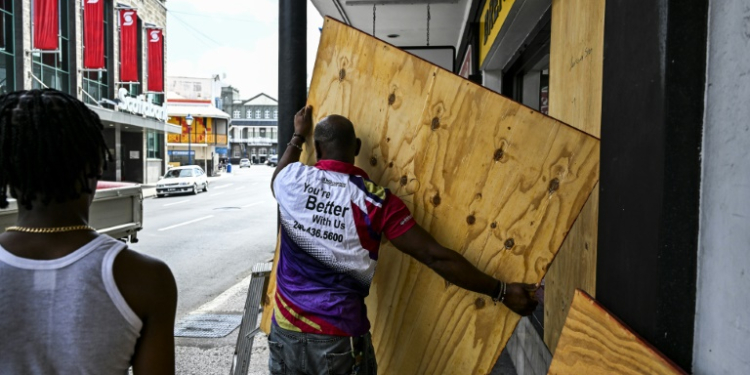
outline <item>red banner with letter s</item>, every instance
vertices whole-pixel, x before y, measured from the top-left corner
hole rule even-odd
[[[120,28],[120,82],[139,82],[138,71],[138,44],[137,39],[138,35],[137,12],[135,9],[121,9],[119,12]]]
[[[104,13],[104,0],[85,0],[84,7],[84,69],[101,69],[105,68],[104,50],[104,25],[103,21]]]
[[[58,37],[59,31],[59,15],[58,0],[33,0],[33,20],[34,24],[33,29],[34,34],[33,39],[33,48],[39,50],[57,50],[59,47],[59,41]]]
[[[163,30],[155,28],[147,28],[148,48],[148,91],[153,92],[164,92],[164,77],[163,34]]]

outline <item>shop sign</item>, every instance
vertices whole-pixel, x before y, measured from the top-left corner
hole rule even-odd
[[[480,66],[483,64],[502,26],[516,0],[487,0],[480,18],[480,37],[479,50]]]
[[[168,155],[171,156],[182,156],[195,155],[195,151],[193,150],[188,151],[186,150],[168,150]]]
[[[145,95],[140,95],[137,97],[128,96],[128,90],[124,88],[120,88],[118,91],[118,95],[119,103],[116,109],[122,111],[153,118],[163,121],[167,121],[167,109],[165,104],[158,106],[152,103],[146,101]]]

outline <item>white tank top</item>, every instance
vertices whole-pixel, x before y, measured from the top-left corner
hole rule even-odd
[[[115,283],[112,271],[115,257],[126,245],[105,235],[101,235],[67,256],[52,260],[34,260],[17,257],[0,246],[0,375],[73,374],[126,374],[142,327],[142,322],[125,301]]]

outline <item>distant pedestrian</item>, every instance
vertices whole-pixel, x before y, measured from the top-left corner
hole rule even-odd
[[[377,374],[377,365],[369,331],[370,325],[364,300],[368,294],[376,267],[382,237],[390,240],[394,247],[426,265],[448,281],[462,288],[486,295],[518,314],[529,315],[536,308],[535,285],[503,282],[481,272],[458,253],[442,246],[426,231],[415,222],[405,204],[388,190],[371,181],[366,173],[353,164],[363,144],[355,135],[353,124],[344,116],[330,115],[319,122],[314,133],[315,154],[318,160],[314,166],[306,166],[298,162],[307,137],[312,137],[312,107],[305,107],[295,115],[294,134],[272,177],[272,189],[279,204],[281,227],[281,240],[277,274],[277,287],[271,332],[269,336],[269,364],[271,373],[316,374]]]
[[[177,295],[174,278],[168,267],[160,261],[129,250],[125,244],[105,235],[100,235],[88,225],[89,211],[97,183],[109,158],[109,153],[102,134],[103,127],[97,115],[75,97],[53,90],[18,91],[0,97],[0,208],[7,208],[9,195],[18,201],[17,223],[0,235],[0,374],[24,375],[29,374],[126,374],[132,364],[134,374],[174,374],[174,343],[173,332]]]

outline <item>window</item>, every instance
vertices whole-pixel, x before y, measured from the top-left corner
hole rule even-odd
[[[278,111],[276,110],[274,110],[273,118],[276,119],[278,119]]]
[[[238,119],[240,118],[240,112],[239,110],[235,110],[234,112],[233,110],[233,118]]]
[[[261,117],[261,112],[260,110],[256,110],[255,113],[255,118],[260,119]]]
[[[164,134],[154,130],[147,130],[147,158],[154,159],[163,159]]]
[[[0,1],[0,27],[2,34],[0,37],[0,94],[5,94],[15,90],[15,67],[14,54],[15,50],[14,17],[14,1],[6,0]]]
[[[104,52],[104,62],[105,70],[101,71],[84,71],[82,79],[82,89],[85,93],[83,95],[83,99],[85,103],[93,104],[104,98],[112,98],[108,84],[109,78],[109,74],[107,70],[110,66],[109,61],[109,54],[113,41],[112,32],[109,27],[109,20],[112,16],[111,2],[104,2],[104,17],[103,21],[104,33],[104,41],[105,45]]]
[[[32,53],[32,71],[36,79],[32,79],[32,88],[37,89],[46,87],[56,89],[71,94],[75,95],[75,90],[71,90],[70,75],[70,67],[69,63],[72,59],[70,48],[70,33],[69,0],[59,0],[60,49],[60,53],[52,53],[48,51]]]
[[[264,114],[264,118],[267,119],[271,118],[270,117],[270,110],[265,110]]]
[[[247,110],[246,113],[246,118],[251,119],[252,117],[252,112],[251,110]]]
[[[165,100],[164,101],[165,94],[161,93],[158,94],[154,93],[150,93],[148,94],[147,95],[147,101],[159,106],[163,104]]]

